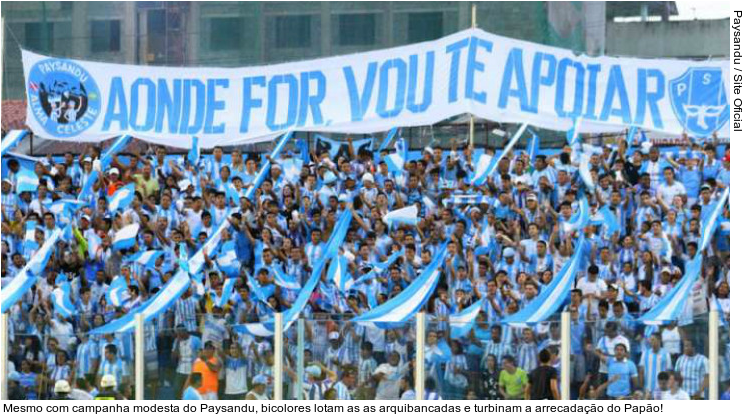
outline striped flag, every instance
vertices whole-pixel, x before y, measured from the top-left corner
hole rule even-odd
[[[77,310],[71,299],[71,287],[69,282],[65,282],[54,289],[51,295],[51,299],[55,312],[63,317],[68,318],[75,314]]]
[[[418,222],[418,207],[415,205],[411,205],[406,207],[389,212],[383,217],[383,221],[389,226],[395,223],[410,225],[416,225]]]
[[[610,210],[609,205],[603,205],[592,218],[592,224],[605,226],[607,235],[611,235],[620,230],[620,226],[618,222],[617,218],[614,213]]]
[[[516,133],[512,136],[502,152],[497,158],[490,156],[490,159],[487,159],[482,162],[480,160],[484,158],[487,154],[482,154],[476,167],[476,171],[471,179],[471,183],[475,186],[481,186],[486,183],[488,177],[492,175],[496,170],[500,161],[510,152],[519,140],[528,126],[526,123],[520,126]]]
[[[130,295],[128,291],[128,287],[125,278],[122,276],[116,276],[112,281],[107,290],[105,296],[107,303],[115,307],[119,308],[130,299]]]
[[[566,135],[569,146],[572,146],[576,144],[580,141],[580,128],[583,118],[580,116],[573,120],[573,126],[567,131]]]
[[[267,297],[264,293],[262,288],[255,280],[251,275],[247,275],[248,285],[252,293],[255,294],[259,301],[263,302],[263,303],[268,305]]]
[[[140,264],[150,268],[154,267],[156,262],[160,257],[164,255],[164,251],[156,250],[149,251],[141,251],[132,255],[125,257],[124,260],[126,262],[133,263],[132,262]]]
[[[537,154],[538,155],[540,151],[540,139],[536,132],[530,130],[532,137],[529,144],[527,151],[530,159],[533,163]]]
[[[222,294],[218,297],[216,297],[216,292],[214,295],[214,305],[221,308],[225,307],[228,303],[233,292],[234,287],[237,280],[236,278],[227,278],[223,284]]]
[[[348,260],[343,255],[336,254],[333,258],[326,274],[326,277],[330,279],[330,281],[334,283],[339,290],[346,291],[349,284],[348,281],[348,274],[347,270],[348,266]]]
[[[714,208],[702,222],[702,226],[701,237],[699,238],[698,249],[699,253],[707,247],[720,223],[720,219],[719,218],[723,212],[724,206],[728,199],[730,192],[730,188],[726,188],[717,202]]]
[[[100,161],[102,170],[105,170],[111,162],[114,156],[118,153],[125,148],[132,139],[131,135],[122,135],[109,147],[101,157]]]
[[[699,250],[696,256],[685,264],[685,274],[673,289],[669,291],[662,297],[660,301],[638,319],[638,321],[648,325],[661,325],[676,320],[681,316],[683,308],[695,283],[700,276],[702,264],[702,252]]]
[[[222,271],[229,277],[236,277],[240,275],[240,271],[241,265],[239,260],[238,260],[234,241],[229,241],[224,244],[220,253],[216,260],[218,268]]]
[[[288,275],[283,272],[275,265],[273,265],[270,270],[274,279],[275,284],[281,287],[288,289],[294,290],[301,289],[301,285],[297,281],[295,278]]]
[[[587,225],[590,220],[589,208],[588,203],[586,196],[582,196],[579,202],[580,206],[579,211],[572,216],[567,222],[564,222],[563,226],[564,232],[569,233],[573,231],[578,231],[583,229]]]
[[[396,262],[400,257],[404,256],[404,250],[402,249],[390,255],[385,262],[380,263],[378,262],[372,262],[373,270],[374,273],[378,273],[386,272],[392,264]]]
[[[5,155],[7,151],[15,147],[29,132],[25,130],[12,130],[5,135],[2,140],[2,144],[0,146],[0,155]]]
[[[137,234],[139,231],[139,227],[140,227],[138,223],[135,223],[127,225],[115,233],[115,234],[112,246],[114,250],[125,250],[132,247],[136,245],[137,239]]]
[[[98,179],[100,175],[100,171],[94,170],[90,174],[87,178],[81,189],[80,193],[78,195],[78,199],[87,201],[90,197],[93,190],[93,186]]]
[[[290,182],[295,183],[299,180],[301,172],[303,165],[303,160],[296,158],[286,158],[279,161],[282,168],[282,172],[285,179]]]
[[[450,334],[450,338],[457,339],[464,337],[469,333],[473,326],[476,318],[482,307],[483,298],[472,305],[458,313],[449,316]]]
[[[26,229],[24,235],[23,247],[25,252],[28,249],[35,249],[39,247],[35,240],[35,233],[37,225],[36,221],[26,221]]]
[[[25,192],[34,192],[38,191],[39,181],[38,177],[34,171],[22,167],[19,171],[16,176],[16,192],[20,194],[20,193]]]
[[[118,210],[123,209],[129,207],[134,199],[135,195],[135,186],[133,182],[127,185],[118,189],[113,195],[108,198],[108,208],[109,212],[114,213]]]
[[[190,150],[188,154],[188,160],[192,166],[197,166],[200,158],[200,154],[199,141],[198,137],[194,136],[192,139],[192,145]]]
[[[395,153],[391,153],[385,156],[384,160],[386,163],[390,172],[403,172],[407,159],[407,155],[408,149],[406,140],[403,138],[399,138],[395,144]]]

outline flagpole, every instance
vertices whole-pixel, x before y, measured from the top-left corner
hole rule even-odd
[[[145,380],[144,353],[145,348],[144,327],[144,315],[140,313],[135,315],[135,395],[135,400],[144,400],[144,384]]]
[[[273,371],[274,393],[274,400],[283,400],[283,320],[283,316],[282,312],[276,312],[274,315],[274,360]],[[301,375],[298,370],[298,382],[301,382]]]
[[[416,319],[415,362],[414,379],[415,392],[416,400],[423,400],[425,387],[424,383],[425,373],[425,355],[424,351],[425,349],[425,314],[422,312],[418,312],[415,317]]]
[[[9,342],[8,328],[9,320],[9,313],[5,312],[0,318],[0,336],[1,340],[0,345],[0,390],[2,395],[0,399],[4,400],[8,400],[8,366],[7,368],[9,357],[8,352]]]
[[[474,116],[470,113],[469,127],[470,147],[472,148],[474,145],[475,127],[474,120]],[[477,26],[476,20],[477,12],[477,6],[474,2],[471,6],[471,29],[475,29]]]
[[[570,400],[570,347],[571,343],[570,324],[570,315],[569,311],[563,311],[561,314],[561,333],[560,356],[560,368],[561,366],[560,382],[561,400]]]
[[[714,307],[710,309],[708,323],[708,354],[710,367],[709,368],[709,391],[709,400],[718,400],[719,394],[719,331],[719,314],[723,314]]]

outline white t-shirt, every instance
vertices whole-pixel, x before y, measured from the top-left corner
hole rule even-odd
[[[667,206],[672,206],[674,197],[678,195],[686,195],[686,190],[682,183],[675,181],[669,186],[664,180],[657,188],[657,192],[663,201]]]
[[[680,389],[674,394],[672,394],[670,390],[662,392],[661,399],[662,400],[690,400],[689,394],[685,391],[681,389]]]

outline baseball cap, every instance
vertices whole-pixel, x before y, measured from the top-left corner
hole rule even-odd
[[[265,385],[267,384],[267,380],[266,376],[262,375],[257,375],[253,377],[252,382],[253,385]]]
[[[374,182],[374,178],[372,174],[370,173],[365,173],[362,177],[362,181],[365,181]]]
[[[321,376],[322,372],[319,366],[315,365],[313,365],[305,368],[305,372],[309,375],[317,378]]]
[[[328,339],[331,340],[337,340],[340,338],[340,334],[339,333],[334,331],[330,333]]]
[[[531,193],[527,195],[526,200],[537,200],[537,196],[535,194]]]
[[[505,258],[512,257],[516,256],[515,255],[515,252],[513,248],[509,247],[504,250],[503,254]]]
[[[110,174],[116,174],[116,175],[120,174],[118,169],[114,167],[115,168],[111,168],[108,172]]]

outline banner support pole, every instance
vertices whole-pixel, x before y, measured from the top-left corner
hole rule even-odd
[[[135,400],[145,400],[144,394],[145,392],[144,384],[145,380],[144,353],[144,315],[140,313],[135,315],[135,393]]]
[[[273,373],[274,400],[283,400],[283,319],[283,314],[277,311],[274,315],[274,362]]]
[[[304,358],[305,342],[304,338],[305,328],[304,318],[301,316],[297,322],[297,353],[296,388],[295,387],[296,392],[295,396],[296,400],[303,400],[303,392],[302,383],[304,375]]]
[[[561,314],[561,334],[560,357],[561,374],[560,375],[560,384],[561,400],[570,400],[570,352],[571,348],[570,323],[570,313],[564,310]]]
[[[422,312],[418,312],[415,317],[416,319],[416,335],[415,350],[416,354],[415,359],[415,365],[414,380],[416,400],[423,400],[425,387],[424,383],[425,375],[425,356],[424,352],[425,348],[425,314]]]
[[[9,400],[8,391],[8,381],[9,341],[9,313],[7,312],[1,315],[0,320],[0,334],[1,338],[0,349],[0,382],[1,400]]]
[[[715,308],[710,310],[709,314],[708,327],[709,375],[708,389],[709,395],[709,400],[718,400],[719,396],[719,323],[719,311]]]

